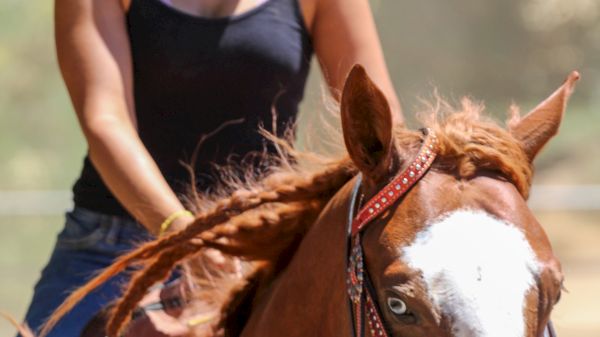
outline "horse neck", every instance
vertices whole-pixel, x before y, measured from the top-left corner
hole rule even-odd
[[[350,193],[354,180],[341,189],[328,204],[305,237],[292,260],[254,310],[241,337],[307,336],[336,337],[350,335],[350,324],[345,280],[346,260],[346,228]]]

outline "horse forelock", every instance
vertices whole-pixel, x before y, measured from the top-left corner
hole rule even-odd
[[[522,196],[526,199],[529,194],[533,173],[533,168],[519,141],[515,139],[507,129],[489,117],[484,115],[484,106],[464,97],[459,108],[455,108],[438,97],[438,103],[430,105],[427,111],[420,114],[419,118],[422,125],[430,129],[435,133],[439,140],[438,155],[433,167],[440,171],[454,175],[462,179],[468,179],[474,177],[483,170],[492,171],[499,173],[514,185]],[[416,149],[420,143],[421,135],[400,125],[396,130],[396,139],[399,149],[408,148]],[[518,119],[518,108],[512,107],[511,116],[513,121]]]

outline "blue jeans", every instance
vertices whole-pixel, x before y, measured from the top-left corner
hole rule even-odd
[[[150,240],[152,237],[142,226],[131,219],[97,213],[93,211],[77,207],[66,214],[65,227],[58,236],[54,250],[48,263],[42,272],[41,277],[35,287],[33,298],[25,318],[26,323],[36,332],[44,322],[63,301],[71,291],[82,285],[98,271],[110,265],[120,254],[133,248],[139,243]],[[123,273],[115,277],[91,293],[60,321],[54,329],[49,333],[48,337],[76,337],[80,335],[84,327],[97,312],[119,296],[123,285],[127,280],[127,274]]]

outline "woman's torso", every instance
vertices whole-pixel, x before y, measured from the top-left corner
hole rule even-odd
[[[204,191],[215,183],[213,164],[223,164],[230,158],[239,163],[248,153],[263,150],[264,141],[257,131],[260,123],[270,130],[272,125],[272,111],[277,111],[277,131],[282,131],[286,125],[294,121],[303,93],[313,48],[297,0],[268,0],[254,8],[236,16],[217,18],[207,18],[191,15],[157,0],[132,0],[127,15],[127,22],[132,54],[135,106],[139,135],[176,194],[184,195],[190,182],[190,175],[182,163],[195,164],[198,187]],[[109,214],[126,215],[125,211],[108,190],[87,156],[82,173],[74,187],[75,205]],[[210,134],[200,145],[195,163],[191,163],[191,159],[201,139]]]

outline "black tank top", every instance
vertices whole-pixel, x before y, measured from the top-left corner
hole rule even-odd
[[[156,0],[133,0],[126,16],[133,63],[134,95],[139,135],[170,185],[179,196],[183,195],[190,183],[190,176],[181,162],[188,163],[201,137],[220,130],[202,143],[197,157],[196,172],[199,190],[206,190],[215,184],[213,164],[223,164],[229,159],[240,161],[246,154],[263,150],[265,142],[258,132],[259,123],[271,130],[273,108],[277,113],[278,132],[294,120],[303,94],[313,49],[297,0],[270,0],[240,15],[226,18],[203,18],[187,14]],[[127,215],[125,210],[106,187],[90,160],[86,156],[81,175],[73,187],[75,205],[108,214]]]

